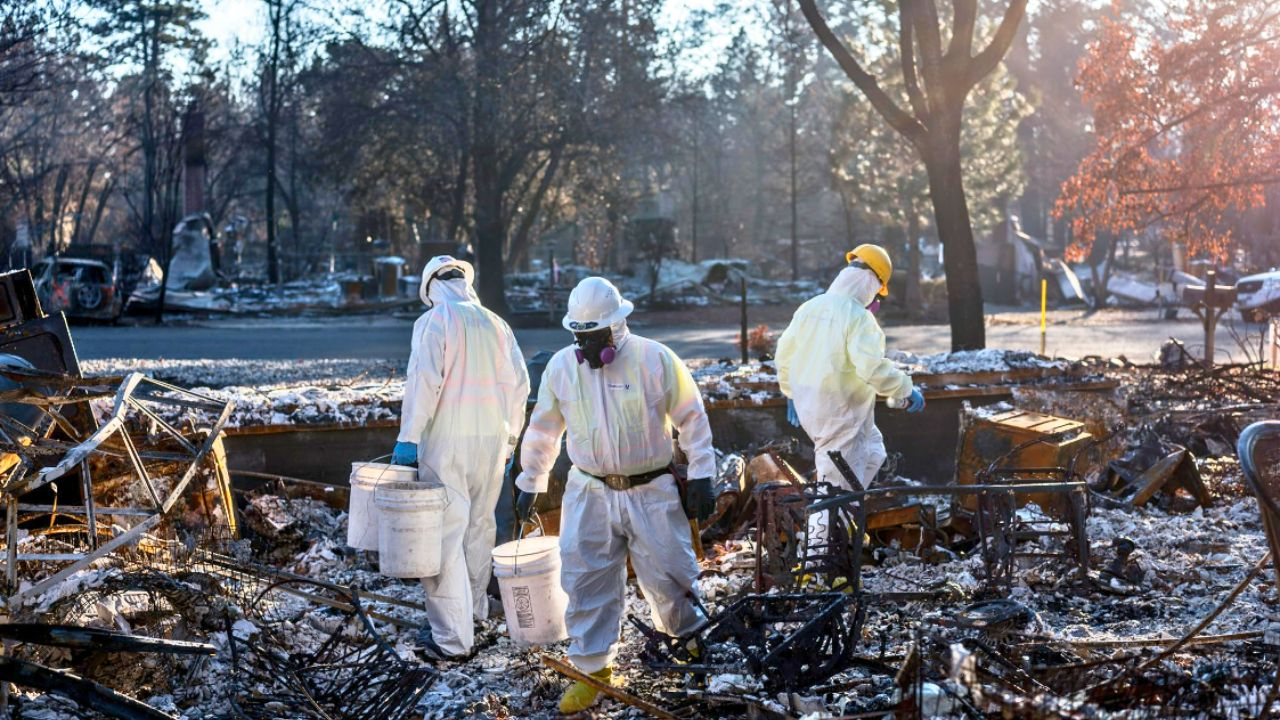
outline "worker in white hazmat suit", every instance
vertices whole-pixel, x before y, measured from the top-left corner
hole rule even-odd
[[[442,529],[442,561],[439,575],[422,579],[431,634],[423,639],[429,654],[445,657],[469,654],[474,641],[473,617],[480,620],[488,615],[487,588],[491,572],[491,553],[496,539],[495,509],[502,487],[503,466],[513,452],[523,424],[530,383],[521,351],[508,324],[481,305],[472,287],[474,272],[470,264],[445,255],[432,258],[423,272],[420,295],[429,308],[414,324],[399,434],[392,460],[395,464],[417,465],[420,481],[444,483],[448,494]]]
[[[830,451],[840,452],[864,490],[872,483],[887,456],[883,439],[873,420],[877,395],[907,404],[908,413],[923,410],[925,403],[922,393],[913,387],[911,378],[885,357],[885,336],[874,315],[893,270],[888,254],[878,246],[865,244],[847,254],[847,264],[824,293],[802,304],[779,340],[775,359],[781,392],[793,403],[794,417],[814,442],[817,479],[845,489],[852,489],[830,459]]]
[[[525,520],[537,492],[544,492],[565,431],[571,468],[561,507],[561,583],[569,598],[565,619],[571,641],[567,657],[578,668],[607,683],[612,681],[612,664],[617,654],[624,611],[628,553],[657,629],[677,637],[692,630],[704,619],[691,598],[699,571],[693,548],[689,518],[707,519],[715,507],[710,483],[716,468],[710,428],[698,388],[684,363],[665,345],[630,333],[625,319],[634,308],[607,279],[586,277],[571,293],[562,326],[574,333],[576,343],[559,351],[547,364],[521,449],[522,472],[515,482],[521,491],[516,515]],[[578,681],[561,697],[560,712],[579,713],[596,702],[598,690]],[[679,443],[688,459],[688,483],[683,498],[669,467],[673,457],[672,427],[679,431]]]

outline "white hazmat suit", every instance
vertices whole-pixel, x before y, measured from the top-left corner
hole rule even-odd
[[[568,430],[567,448],[572,464],[562,504],[561,524],[562,586],[570,598],[565,620],[571,640],[567,656],[576,667],[590,674],[611,665],[617,653],[624,608],[628,553],[642,591],[649,602],[653,624],[662,631],[675,636],[694,630],[703,617],[689,597],[699,572],[688,523],[673,475],[667,474],[627,490],[614,490],[597,478],[608,474],[637,475],[668,466],[673,456],[672,426],[679,430],[679,443],[689,460],[688,477],[714,477],[716,467],[710,428],[698,388],[687,368],[669,348],[655,341],[628,333],[625,320],[610,322],[617,354],[612,362],[597,370],[576,359],[574,345],[559,351],[547,365],[521,449],[522,472],[515,484],[525,492],[543,492],[559,450],[561,436]]]
[[[911,396],[912,379],[885,357],[885,336],[873,314],[865,308],[875,297],[882,283],[870,269],[846,266],[825,293],[807,301],[796,312],[777,344],[776,364],[781,392],[793,400],[800,423],[815,444],[815,461],[818,479],[846,489],[852,489],[827,455],[832,451],[840,452],[864,489],[871,484],[887,456],[882,436],[873,421],[877,395],[901,400]]]
[[[448,492],[442,531],[442,561],[440,575],[422,579],[433,640],[447,654],[467,654],[474,643],[474,620],[488,616],[487,589],[491,572],[491,552],[496,541],[495,509],[502,486],[503,469],[523,425],[529,380],[523,357],[509,325],[481,305],[471,286],[473,273],[470,264],[443,255],[432,260],[422,274],[421,297],[430,309],[415,322],[398,441],[418,444],[419,480],[443,483]],[[445,280],[432,278],[437,272],[452,267],[462,269],[465,278]]]

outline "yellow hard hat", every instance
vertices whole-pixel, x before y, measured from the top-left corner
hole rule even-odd
[[[863,244],[846,253],[846,262],[853,265],[857,260],[861,266],[871,270],[881,282],[881,287],[878,293],[882,297],[888,295],[888,283],[892,274],[892,263],[888,253],[883,247],[872,244]]]

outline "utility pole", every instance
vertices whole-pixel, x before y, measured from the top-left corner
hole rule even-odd
[[[271,34],[266,75],[269,85],[266,99],[266,152],[265,205],[268,263],[268,281],[277,286],[281,281],[275,206],[276,192],[276,174],[277,130],[281,100],[279,85],[279,69],[282,39],[282,24],[286,11],[285,0],[267,0],[267,8]]]
[[[693,129],[693,157],[692,180],[692,220],[691,225],[692,253],[691,262],[698,263],[698,238],[699,216],[699,172],[700,158],[699,143],[700,127],[695,114]]]
[[[787,101],[789,116],[790,203],[791,266],[793,283],[799,279],[798,235],[797,190],[797,159],[796,155],[797,135],[797,109],[796,94],[797,90],[795,34],[792,27],[792,0],[787,0],[785,27],[787,51]]]

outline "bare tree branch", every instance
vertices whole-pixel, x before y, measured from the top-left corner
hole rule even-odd
[[[918,42],[921,69],[928,104],[932,117],[941,114],[948,97],[948,84],[943,80],[942,65],[941,36],[938,11],[935,0],[901,0],[912,23]]]
[[[967,61],[971,56],[977,12],[977,0],[952,0],[953,14],[953,29],[947,53],[948,57],[957,57]]]
[[[873,106],[892,127],[914,143],[924,136],[925,128],[919,121],[899,107],[882,89],[875,77],[867,73],[844,45],[834,34],[816,6],[815,0],[798,0],[802,11],[818,38],[849,77]]]
[[[1017,34],[1018,28],[1025,14],[1027,0],[1011,0],[998,29],[991,41],[973,60],[969,68],[966,79],[968,87],[973,87],[994,70],[1004,58]]]
[[[911,21],[907,14],[906,2],[899,2],[899,45],[905,86],[915,117],[927,126],[929,115],[927,102],[921,89],[916,71],[916,61],[914,49],[914,39]]]

